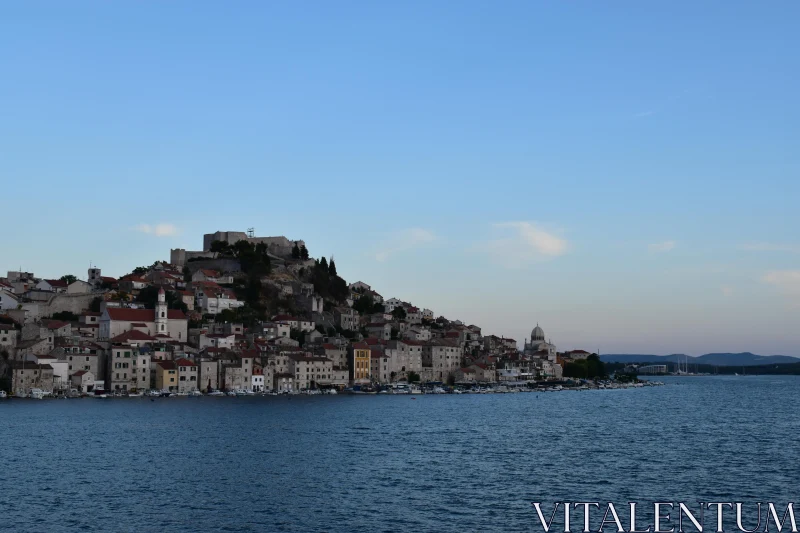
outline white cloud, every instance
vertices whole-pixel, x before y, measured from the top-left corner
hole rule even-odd
[[[437,239],[436,235],[431,231],[421,228],[410,228],[401,230],[392,234],[386,246],[382,249],[375,253],[375,259],[380,262],[388,260],[391,255],[412,249],[425,244],[431,243]]]
[[[800,245],[786,244],[763,242],[757,242],[753,243],[748,243],[738,246],[738,249],[745,251],[758,252],[790,252],[795,253],[800,252]]]
[[[648,245],[649,250],[652,252],[668,252],[672,250],[676,247],[676,242],[670,240],[665,242],[656,243]]]
[[[654,115],[656,111],[648,110],[650,111],[639,112],[641,113],[636,113],[634,116],[637,118],[643,118]]]
[[[764,282],[773,285],[786,294],[792,296],[800,296],[800,270],[785,270],[779,271],[768,271],[761,279]]]
[[[723,296],[727,297],[731,297],[734,293],[734,289],[728,286],[724,286],[720,288],[723,295]]]
[[[179,231],[175,225],[167,223],[160,223],[155,225],[141,224],[135,227],[134,229],[142,233],[153,235],[159,237],[166,237],[178,235]]]
[[[567,241],[541,227],[535,223],[521,221],[492,224],[496,228],[502,230],[510,230],[511,235],[484,243],[480,243],[474,249],[488,253],[494,261],[503,266],[510,268],[518,268],[530,263],[564,255],[568,249]]]

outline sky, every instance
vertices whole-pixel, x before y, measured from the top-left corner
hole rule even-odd
[[[6,2],[0,8],[0,271],[24,269],[46,278],[73,273],[84,279],[90,262],[112,277],[168,257],[170,248],[201,249],[203,233],[254,228],[257,235],[304,239],[313,257],[334,256],[340,274],[350,282],[362,280],[380,292],[522,342],[537,322],[559,349],[584,349],[606,353],[688,353],[740,351],[800,356],[800,61],[799,2],[704,2],[370,2],[341,1],[191,2]]]

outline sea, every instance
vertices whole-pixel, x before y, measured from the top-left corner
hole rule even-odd
[[[800,475],[800,378],[792,376],[657,377],[665,386],[634,389],[471,395],[380,396],[317,396],[44,400],[0,400],[0,530],[19,532],[195,532],[199,531],[334,532],[390,532],[543,531],[531,503],[564,501],[617,502],[785,502],[797,500]]]

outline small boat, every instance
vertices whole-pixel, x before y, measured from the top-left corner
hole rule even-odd
[[[159,396],[164,397],[169,397],[173,395],[173,393],[167,389],[164,389],[160,391]]]
[[[44,396],[44,391],[41,389],[31,389],[30,397],[34,400],[40,400],[45,397]]]
[[[251,390],[247,390],[246,388],[245,392],[247,396],[254,396],[255,394],[255,392]]]
[[[0,399],[5,399],[9,396],[8,395],[5,390],[0,390]]]
[[[233,397],[237,396],[237,393],[234,391],[227,391],[226,395],[229,396]]]
[[[189,393],[185,391],[180,391],[172,394],[174,396],[184,397],[188,397],[189,395]]]
[[[200,397],[203,395],[202,392],[196,389],[191,391],[190,390],[189,395],[191,397]]]
[[[225,393],[221,391],[217,390],[214,390],[206,395],[210,396],[214,396],[218,397],[221,396],[225,396]]]
[[[133,398],[142,397],[144,393],[140,392],[136,392],[134,393],[129,393],[128,396],[129,398]]]
[[[149,392],[148,390],[147,396],[152,397],[159,397],[161,396],[161,392],[157,390],[150,390]]]

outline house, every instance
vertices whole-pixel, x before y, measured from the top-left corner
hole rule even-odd
[[[106,381],[106,390],[123,391],[141,390],[149,388],[150,380],[150,365],[151,355],[149,349],[140,350],[136,344],[128,345],[121,344],[111,346],[107,368],[108,375]]]
[[[315,329],[315,325],[313,321],[288,315],[277,315],[271,319],[275,322],[280,322],[288,324],[293,329],[297,329],[303,332],[309,332]]]
[[[366,326],[367,331],[371,337],[376,337],[385,340],[391,340],[392,328],[391,323],[383,323],[377,322],[375,323],[371,323]]]
[[[108,339],[135,328],[132,324],[142,324],[148,335],[164,335],[179,340],[187,340],[188,326],[188,320],[182,311],[173,309],[167,309],[164,289],[162,288],[159,293],[155,309],[139,309],[106,307],[100,318],[99,339]]]
[[[426,308],[422,310],[422,319],[426,321],[430,321],[434,320],[434,312],[431,310]]]
[[[420,324],[422,321],[422,312],[417,307],[412,306],[405,308],[406,314],[406,318],[405,320],[411,324]]]
[[[48,334],[54,337],[63,337],[72,335],[72,330],[71,323],[63,321],[57,320],[42,320],[41,322],[43,327],[47,329],[49,333]]]
[[[66,293],[69,294],[86,294],[92,292],[93,286],[85,281],[77,280],[67,286]]]
[[[360,281],[354,282],[356,283],[351,283],[348,287],[351,291],[360,292],[366,292],[371,290],[370,285]]]
[[[174,362],[178,369],[178,392],[189,392],[199,390],[199,379],[198,366],[192,361],[185,358],[181,358]]]
[[[305,344],[318,344],[322,342],[325,338],[324,334],[315,329],[312,331],[305,334]]]
[[[202,309],[204,313],[215,315],[225,310],[236,309],[245,305],[245,302],[238,300],[236,295],[233,290],[223,288],[215,289],[204,288],[199,294],[197,301],[198,307]]]
[[[220,280],[221,275],[219,271],[207,269],[200,269],[193,273],[190,281],[195,282],[206,282],[221,283]]]
[[[434,339],[422,345],[422,361],[423,367],[430,367],[432,374],[432,379],[438,381],[446,381],[448,377],[461,367],[461,348],[454,340],[442,339]]]
[[[368,344],[364,342],[348,345],[348,356],[349,378],[351,384],[367,384],[370,382],[371,364],[371,350]]]
[[[21,361],[14,361],[10,363],[12,386],[12,394],[16,396],[28,396],[32,388],[37,388],[50,393],[53,391],[53,369],[48,365],[41,365],[29,362]]]
[[[91,371],[82,370],[80,371],[74,372],[70,378],[70,386],[82,393],[87,393],[92,392],[94,387],[95,377]]]
[[[317,389],[321,386],[326,387],[332,384],[333,375],[332,377],[333,364],[331,360],[324,357],[310,356],[304,353],[294,353],[289,355],[290,365],[290,371],[294,376],[294,386],[295,390]]]
[[[198,361],[198,385],[200,389],[209,392],[219,389],[219,374],[220,366],[217,360],[203,357]]]
[[[118,283],[120,291],[121,290],[128,293],[135,293],[149,286],[151,282],[140,276],[132,274],[122,277]]]
[[[50,280],[42,280],[37,283],[34,288],[41,291],[46,291],[56,293],[67,293],[68,283],[63,280]]]
[[[187,306],[187,310],[192,311],[195,309],[195,297],[193,292],[185,290],[176,291],[179,300]]]
[[[430,328],[420,326],[416,326],[407,329],[402,333],[402,337],[405,339],[424,342],[430,340],[432,337]]]
[[[231,349],[234,347],[236,339],[234,334],[227,335],[225,334],[215,334],[201,333],[198,344],[199,349],[201,350],[208,347]]]
[[[49,365],[53,370],[53,390],[62,390],[69,387],[69,374],[67,361],[60,360],[53,355],[27,355],[27,360],[40,365]]]
[[[389,371],[390,380],[395,381],[403,379],[407,379],[409,373],[413,372],[419,374],[422,372],[422,343],[410,340],[396,341],[389,341],[385,349],[386,354],[388,355]]]
[[[402,301],[396,298],[391,298],[383,303],[385,311],[389,313],[393,312],[395,308],[400,307],[407,305]]]
[[[178,383],[177,366],[175,361],[157,361],[155,365],[155,388],[159,390],[167,390],[171,392],[178,392]]]
[[[370,354],[371,360],[370,375],[373,382],[382,383],[388,383],[392,380],[390,364],[389,363],[390,356],[385,353],[385,351],[373,349]]]
[[[262,331],[268,340],[280,337],[290,338],[291,328],[290,323],[280,322],[264,322],[262,325]]]
[[[254,392],[261,392],[265,391],[265,378],[263,369],[260,367],[254,367],[253,372],[251,379],[251,386],[249,390],[251,390]]]
[[[19,333],[17,326],[13,323],[0,323],[0,351],[4,350],[10,353],[16,346]]]
[[[340,327],[341,329],[351,331],[358,331],[359,315],[355,310],[345,307],[338,307],[334,309],[334,317],[336,325]]]
[[[455,381],[458,383],[473,383],[477,382],[475,370],[471,368],[467,367],[458,369],[455,373]]]
[[[20,298],[15,294],[14,294],[13,290],[5,287],[0,287],[0,310],[4,311],[8,310],[17,309],[20,305]]]

